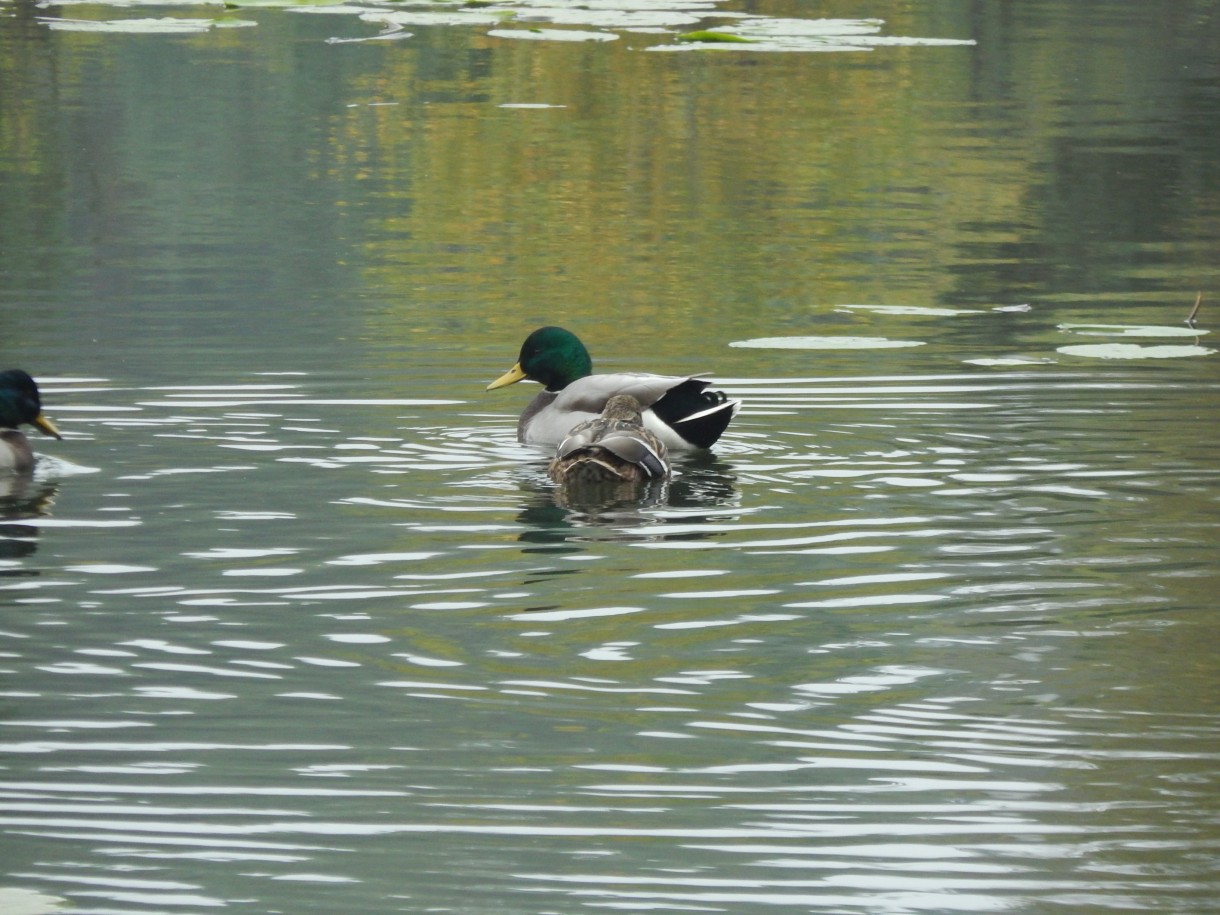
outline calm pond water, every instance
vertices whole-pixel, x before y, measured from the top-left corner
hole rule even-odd
[[[787,2],[599,4],[467,9],[318,12],[262,7],[0,4],[0,364],[33,372],[65,441],[40,440],[36,476],[0,480],[0,905],[46,912],[51,896],[84,913],[343,912],[575,913],[588,911],[893,913],[1214,911],[1220,892],[1220,687],[1214,635],[1220,527],[1220,363],[1214,333],[1220,305],[1220,2]],[[545,455],[514,441],[527,386],[484,392],[543,322],[577,330],[602,368],[711,373],[745,408],[711,456],[685,458],[660,498],[597,510],[565,502],[545,479]],[[688,49],[673,34],[733,24],[758,41]],[[203,19],[182,35],[74,21]],[[549,30],[594,32],[588,41],[559,41]],[[850,20],[813,35],[814,15]],[[1202,291],[1197,335],[1182,323]]]

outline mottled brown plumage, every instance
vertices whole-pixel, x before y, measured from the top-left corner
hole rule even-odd
[[[549,475],[557,482],[576,485],[668,480],[670,472],[665,445],[643,426],[640,401],[629,395],[615,395],[608,400],[600,416],[574,426],[559,445],[549,468]]]

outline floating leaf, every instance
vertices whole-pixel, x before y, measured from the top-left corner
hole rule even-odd
[[[876,19],[799,19],[756,17],[746,15],[733,25],[717,26],[714,32],[692,33],[699,35],[716,34],[716,39],[687,40],[675,45],[661,45],[648,49],[660,51],[687,50],[692,48],[733,49],[756,51],[861,51],[884,45],[973,45],[973,40],[945,39],[878,35],[884,21]],[[736,36],[737,42],[727,36]]]
[[[996,366],[1021,366],[1053,363],[1054,360],[1014,356],[1010,357],[980,358],[963,360],[963,363],[989,367]]]
[[[599,3],[594,0],[564,2],[560,0],[519,0],[500,9],[515,10],[519,19],[558,25],[578,26],[609,29],[676,28],[695,24],[714,8],[705,6],[683,6],[669,1],[658,9],[659,3]]]
[[[859,52],[872,50],[864,45],[821,41],[811,42],[794,39],[765,40],[761,39],[744,39],[740,42],[681,42],[674,44],[663,44],[646,47],[647,52],[667,52],[727,50],[736,50],[758,52]]]
[[[495,37],[513,39],[580,42],[585,41],[595,41],[602,42],[616,40],[620,37],[616,34],[605,32],[595,32],[566,29],[492,29],[487,34]]]
[[[743,42],[750,43],[752,39],[733,34],[708,30],[690,32],[678,35],[677,40],[681,42],[697,42],[714,43],[718,42],[739,43]]]
[[[823,18],[817,19],[800,19],[768,17],[746,19],[734,29],[761,37],[792,37],[797,36],[833,38],[848,36],[876,35],[880,30],[885,21],[876,18],[864,19]]]
[[[404,10],[390,10],[365,7],[348,9],[359,13],[362,21],[405,27],[434,26],[493,25],[502,23],[505,18],[501,12],[484,10],[454,10],[450,12],[439,12]],[[340,6],[332,8],[321,7],[315,8],[302,8],[299,12],[343,12],[345,8]]]
[[[883,21],[874,19],[782,19],[719,11],[719,0],[514,0],[492,3],[472,3],[458,7],[444,2],[429,3],[413,0],[409,9],[388,9],[377,6],[348,5],[328,0],[229,0],[233,5],[287,5],[290,11],[357,15],[367,21],[404,26],[502,25],[511,20],[534,28],[491,32],[496,37],[531,40],[608,41],[618,37],[608,32],[670,33],[680,27],[694,25],[712,15],[737,21],[732,25],[688,32],[675,44],[652,46],[647,50],[677,50],[723,47],[768,51],[820,51],[868,50],[870,46],[885,44],[974,44],[970,41],[878,36]],[[553,26],[604,30],[596,32],[558,34],[542,26]],[[115,0],[119,2],[140,2],[136,0]]]
[[[1215,354],[1217,350],[1195,345],[1144,345],[1125,343],[1071,345],[1059,347],[1057,351],[1065,354],[1092,358],[1133,360],[1138,359],[1155,359],[1178,358]]]
[[[729,343],[731,347],[754,348],[801,349],[864,349],[912,347],[925,345],[920,341],[899,341],[875,337],[831,336],[796,336],[792,337],[776,337],[758,338]]]
[[[1200,330],[1184,326],[1172,326],[1149,325],[1144,326],[1100,324],[1059,324],[1058,329],[1065,331],[1084,335],[1142,337],[1196,337],[1208,332],[1205,330]]]
[[[39,0],[37,6],[41,9],[57,7],[80,6],[97,6],[101,5],[118,8],[126,8],[146,6],[155,6],[159,8],[174,6],[224,6],[223,0],[154,0],[110,0]]]
[[[896,305],[880,305],[845,304],[836,306],[836,309],[854,311],[870,311],[878,314],[891,315],[937,316],[952,316],[983,313],[977,309],[960,309],[914,306]]]
[[[185,34],[196,34],[206,32],[218,24],[216,20],[165,17],[156,19],[88,20],[47,19],[41,20],[54,30],[106,33]],[[257,24],[249,21],[249,25]]]
[[[334,5],[334,0],[223,0],[225,6],[233,8],[275,8],[306,7],[330,5]]]

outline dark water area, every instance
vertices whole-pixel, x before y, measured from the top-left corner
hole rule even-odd
[[[754,912],[883,913],[1213,911],[1218,897],[1220,692],[1214,635],[1220,387],[1214,330],[1220,285],[1220,3],[704,3],[303,8],[22,3],[0,3],[0,365],[34,373],[64,441],[38,438],[35,474],[0,477],[0,910],[80,912]],[[528,384],[487,393],[532,328],[551,322],[579,332],[602,371],[708,372],[744,408],[711,454],[677,457],[674,480],[645,500],[596,508],[571,502],[546,479],[546,453],[514,439]],[[732,26],[751,42],[683,46],[676,34]]]

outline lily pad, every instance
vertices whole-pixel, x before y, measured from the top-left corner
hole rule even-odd
[[[603,42],[617,40],[620,36],[607,32],[596,32],[571,29],[492,29],[487,34],[494,37],[513,39],[578,42],[589,41]]]
[[[875,337],[831,336],[795,336],[793,337],[775,337],[757,338],[729,343],[730,347],[777,349],[870,349],[912,347],[926,345],[920,341],[904,341]]]
[[[963,360],[964,363],[969,364],[990,367],[1008,367],[1047,364],[1053,364],[1054,360],[1043,358],[1021,357],[1014,356],[1010,357],[980,358]]]
[[[974,40],[927,38],[900,36],[883,36],[879,34],[884,21],[877,19],[801,19],[756,17],[747,15],[731,25],[719,26],[711,33],[721,37],[714,40],[686,41],[678,44],[657,46],[648,49],[660,51],[688,50],[694,48],[759,51],[861,51],[884,45],[974,45]]]
[[[1196,337],[1208,332],[1185,326],[1144,325],[1146,326],[1101,324],[1059,324],[1058,329],[1077,334],[1103,336],[1148,337]]]
[[[465,10],[455,10],[447,12],[435,12],[419,10],[390,10],[366,7],[354,8],[362,21],[401,27],[408,26],[435,26],[494,25],[504,23],[506,16],[501,12],[483,9]],[[341,5],[333,8],[302,8],[299,12],[322,11],[341,13],[344,9]]]
[[[255,26],[256,22],[239,20],[223,20],[163,17],[159,18],[107,20],[89,20],[43,19],[50,29],[56,30],[101,33],[180,34],[197,34],[209,31],[215,27],[236,27]]]
[[[562,7],[621,10],[652,11],[663,5],[666,9],[691,12],[713,13],[724,0],[518,0],[519,5],[537,7]]]
[[[159,7],[190,6],[194,7],[209,6],[224,7],[224,0],[39,0],[37,5],[40,9],[76,6],[97,6],[101,5],[117,8],[125,8],[155,6]]]
[[[1145,345],[1125,343],[1105,343],[1103,344],[1086,344],[1063,346],[1056,349],[1060,353],[1091,358],[1132,360],[1139,359],[1156,359],[1179,358],[1214,354],[1218,350],[1195,345]]]
[[[732,43],[751,42],[752,39],[729,33],[710,30],[701,30],[682,34],[677,36],[677,40],[681,42],[703,42],[707,43],[724,42]]]
[[[223,0],[224,6],[232,8],[289,8],[334,5],[334,0]],[[189,2],[189,0],[179,0],[179,2]]]
[[[515,0],[498,9],[515,11],[518,20],[552,24],[617,29],[650,28],[674,28],[696,24],[708,14],[715,12],[717,4],[705,2],[679,2],[675,0],[551,0]]]
[[[367,21],[403,27],[481,25],[504,26],[509,22],[527,29],[491,32],[496,37],[531,40],[611,41],[621,32],[671,33],[678,28],[695,26],[712,16],[734,24],[689,32],[678,43],[653,46],[647,50],[686,50],[694,48],[725,47],[767,51],[868,50],[871,44],[974,44],[970,41],[880,36],[881,19],[780,19],[721,9],[722,0],[506,0],[455,7],[452,2],[412,0],[407,9],[393,9],[372,5],[349,5],[327,0],[228,0],[234,5],[286,5],[290,11],[356,15]],[[579,35],[554,33],[549,27],[603,30]],[[119,2],[137,2],[141,0],[115,0]]]
[[[960,309],[916,306],[896,305],[843,304],[835,307],[840,310],[857,311],[868,311],[885,315],[938,316],[952,316],[983,313],[979,309]]]

